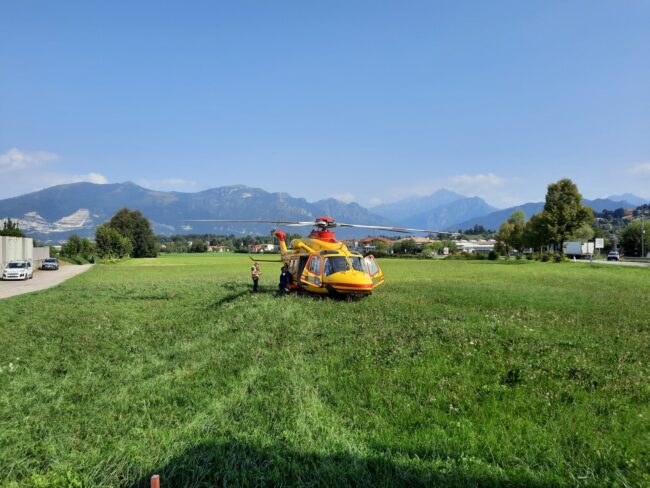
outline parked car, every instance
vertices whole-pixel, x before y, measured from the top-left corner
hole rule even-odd
[[[14,261],[10,261],[5,267],[2,274],[2,280],[25,280],[33,278],[33,271],[32,267],[31,262],[23,260],[16,260]]]
[[[58,270],[59,268],[59,263],[57,259],[55,258],[48,258],[42,261],[41,268],[43,270]]]
[[[620,253],[616,251],[610,251],[607,256],[607,260],[610,261],[620,261]]]

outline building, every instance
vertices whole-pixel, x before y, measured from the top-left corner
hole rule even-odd
[[[455,243],[459,252],[476,253],[487,254],[494,249],[497,240],[491,239],[489,240],[461,240],[455,241]]]
[[[425,237],[419,237],[415,236],[417,237],[407,237],[399,239],[397,242],[406,241],[404,240],[414,241],[415,243],[418,247],[422,247],[423,245],[432,243],[438,241],[437,239],[432,239]]]
[[[33,267],[37,269],[41,265],[43,260],[50,257],[49,251],[49,247],[34,247],[32,238],[0,236],[0,264],[3,269],[8,262],[15,260],[23,260],[30,261]]]
[[[208,252],[216,252],[218,253],[229,252],[229,250],[227,246],[219,245],[213,245],[215,246],[210,245],[209,247],[208,245]]]
[[[367,252],[372,251],[376,249],[376,244],[379,242],[385,243],[386,245],[391,246],[394,241],[390,239],[381,237],[367,237],[359,239],[346,239],[342,241],[351,251],[355,251],[360,252],[360,251]]]
[[[278,246],[277,246],[273,244],[252,244],[254,245],[249,245],[249,252],[252,253],[269,253],[278,252]]]

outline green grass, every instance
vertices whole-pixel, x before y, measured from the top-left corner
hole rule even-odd
[[[650,276],[647,269],[530,262],[383,260],[387,283],[366,299],[347,301],[275,294],[279,265],[264,263],[260,294],[249,293],[249,259],[240,255],[184,255],[129,261],[115,265],[101,265],[53,289],[0,301],[0,484],[11,486],[146,486],[152,473],[161,473],[164,486],[260,485],[585,486],[648,486],[650,482]]]

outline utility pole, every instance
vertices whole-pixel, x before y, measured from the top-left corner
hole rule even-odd
[[[641,213],[641,257],[645,259],[644,248],[644,236],[645,234],[643,216],[644,211],[642,208]]]

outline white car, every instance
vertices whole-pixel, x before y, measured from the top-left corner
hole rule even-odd
[[[5,267],[2,273],[2,280],[25,280],[33,278],[33,271],[32,267],[31,262],[22,260],[17,260],[15,261],[10,261]]]

